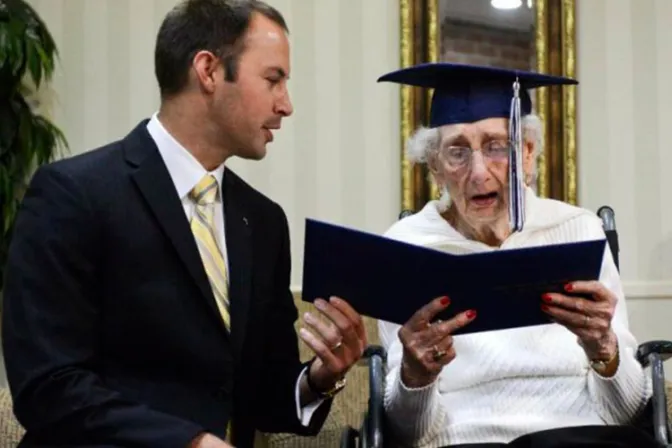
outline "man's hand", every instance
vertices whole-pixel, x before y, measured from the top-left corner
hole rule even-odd
[[[191,442],[187,448],[235,448],[230,445],[217,437],[211,434],[207,433],[203,433],[198,436]]]
[[[310,313],[304,314],[304,322],[313,332],[305,328],[300,328],[300,337],[315,353],[317,357],[312,364],[309,373],[312,383],[321,391],[330,390],[349,370],[361,357],[367,345],[367,338],[362,318],[345,300],[332,296],[328,302],[322,299],[316,299],[314,303],[321,315],[326,318],[326,322]]]
[[[470,310],[459,314],[447,321],[431,324],[432,319],[441,311],[449,306],[450,301],[446,296],[434,300],[416,312],[399,331],[399,338],[403,347],[403,354],[400,373],[403,384],[410,388],[420,388],[432,383],[440,373],[443,367],[451,362],[456,355],[453,345],[452,333],[473,321],[476,316],[476,310]]]
[[[579,343],[590,360],[600,360],[607,361],[613,359],[617,353],[617,338],[611,326],[617,300],[616,296],[600,282],[596,281],[576,282],[569,284],[565,287],[565,291],[590,297],[589,299],[568,296],[560,294],[546,294],[542,297],[545,303],[541,308],[553,318],[555,322],[564,326],[578,337]]]

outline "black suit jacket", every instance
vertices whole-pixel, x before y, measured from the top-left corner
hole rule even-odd
[[[251,446],[254,430],[314,435],[324,423],[331,402],[323,403],[306,429],[296,416],[295,385],[302,368],[294,325],[297,315],[290,290],[290,249],[288,224],[283,210],[227,169],[223,180],[225,228],[230,268],[231,334],[225,330],[182,206],[171,179],[144,121],[123,140],[84,154],[44,166],[35,173],[18,214],[8,261],[2,325],[7,372],[17,418],[27,430],[23,445],[184,447],[202,430],[224,437],[228,420],[232,419],[236,446]]]

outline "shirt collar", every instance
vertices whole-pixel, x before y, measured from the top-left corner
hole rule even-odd
[[[167,131],[158,118],[158,114],[154,113],[147,125],[147,130],[155,142],[174,184],[180,199],[184,199],[190,192],[206,174],[210,174],[214,176],[218,182],[219,198],[222,198],[222,181],[225,165],[221,165],[214,170],[209,172],[202,166],[198,160]]]

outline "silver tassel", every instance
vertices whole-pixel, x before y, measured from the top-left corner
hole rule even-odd
[[[525,205],[524,202],[524,177],[523,173],[522,138],[521,108],[519,91],[521,87],[517,78],[513,86],[514,95],[512,100],[509,124],[509,130],[510,140],[513,146],[509,156],[509,221],[512,232],[518,232],[523,230]]]

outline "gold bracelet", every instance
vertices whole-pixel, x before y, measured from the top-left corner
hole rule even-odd
[[[607,372],[611,372],[614,368],[614,364],[618,367],[619,353],[619,348],[617,343],[615,352],[613,356],[607,361],[599,360],[596,361],[592,360],[590,362],[591,367],[598,373],[603,376]]]

